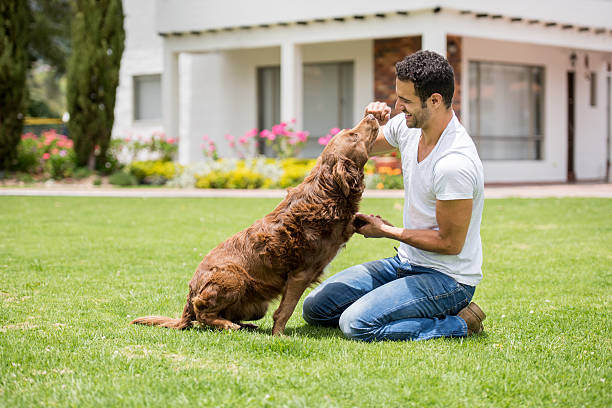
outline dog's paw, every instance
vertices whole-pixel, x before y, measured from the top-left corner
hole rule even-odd
[[[356,230],[358,230],[362,227],[367,224],[367,222],[360,218],[355,217],[353,220],[353,225]]]
[[[256,330],[260,327],[256,325],[249,323],[240,323],[240,329],[243,330],[250,330],[248,331]]]

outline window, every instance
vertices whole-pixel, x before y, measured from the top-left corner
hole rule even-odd
[[[265,129],[269,129],[280,122],[280,67],[260,67],[257,72],[258,82],[258,127],[260,130]],[[265,143],[259,143],[258,150],[258,154],[266,154],[266,147]]]
[[[337,63],[305,64],[303,68],[303,101],[304,129],[310,132],[309,138],[301,154],[302,157],[317,157],[324,147],[318,144],[318,138],[324,136],[334,127],[349,128],[353,126],[353,62],[348,62]],[[269,129],[280,121],[280,67],[260,67],[258,71],[258,129]],[[265,150],[266,146],[260,146],[260,154],[269,153]]]
[[[481,159],[486,160],[542,160],[543,130],[544,72],[543,67],[482,62],[469,62],[469,123],[470,133],[476,143]]]
[[[134,104],[134,120],[150,120],[152,121],[161,119],[161,75],[142,75],[142,76],[133,76]]]
[[[303,99],[304,129],[310,131],[310,136],[302,154],[305,157],[316,157],[323,151],[323,146],[318,144],[318,138],[326,135],[332,127],[351,128],[353,124],[353,62],[343,62],[341,63],[311,64],[304,64]]]

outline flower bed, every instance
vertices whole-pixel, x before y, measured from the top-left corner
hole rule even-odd
[[[140,137],[116,138],[112,140],[103,167],[94,181],[96,185],[102,184],[101,174],[109,174],[108,183],[119,186],[130,186],[140,184],[187,188],[272,189],[293,187],[301,183],[315,165],[317,159],[304,159],[294,158],[304,146],[309,132],[294,132],[288,124],[283,122],[267,130],[252,129],[239,138],[227,134],[225,139],[240,159],[218,158],[216,144],[206,136],[203,137],[202,151],[205,161],[186,166],[174,162],[178,148],[178,140],[165,137],[163,133],[158,132],[147,138]],[[50,129],[39,137],[31,133],[23,134],[18,149],[15,178],[23,182],[42,181],[50,179],[67,181],[92,175],[92,171],[76,167],[73,140]],[[401,169],[382,166],[371,161],[365,167],[365,181],[367,188],[402,188]],[[253,157],[259,142],[270,146],[276,158]],[[333,128],[326,136],[317,140],[322,145],[326,145],[341,129]]]

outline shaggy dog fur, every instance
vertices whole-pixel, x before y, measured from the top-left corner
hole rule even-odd
[[[305,289],[317,281],[324,269],[355,231],[353,221],[364,189],[363,170],[370,150],[377,136],[379,127],[373,116],[368,114],[355,128],[343,131],[334,137],[325,148],[312,171],[300,185],[292,189],[274,211],[219,245],[204,257],[189,284],[189,293],[182,315],[179,319],[157,316],[138,317],[132,323],[183,329],[190,328],[195,320],[203,325],[224,329],[256,328],[241,322],[261,319],[265,315],[270,301],[282,294],[279,307],[274,314],[273,335],[280,335]]]

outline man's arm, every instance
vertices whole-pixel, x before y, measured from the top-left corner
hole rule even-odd
[[[368,238],[378,238],[382,237],[394,239],[405,243],[419,249],[442,254],[455,255],[460,253],[464,245],[471,218],[472,204],[472,199],[462,199],[460,200],[437,200],[436,205],[436,218],[439,226],[439,230],[413,230],[396,227],[392,225],[378,216],[368,215],[358,213],[356,217],[368,223],[356,231]]]

